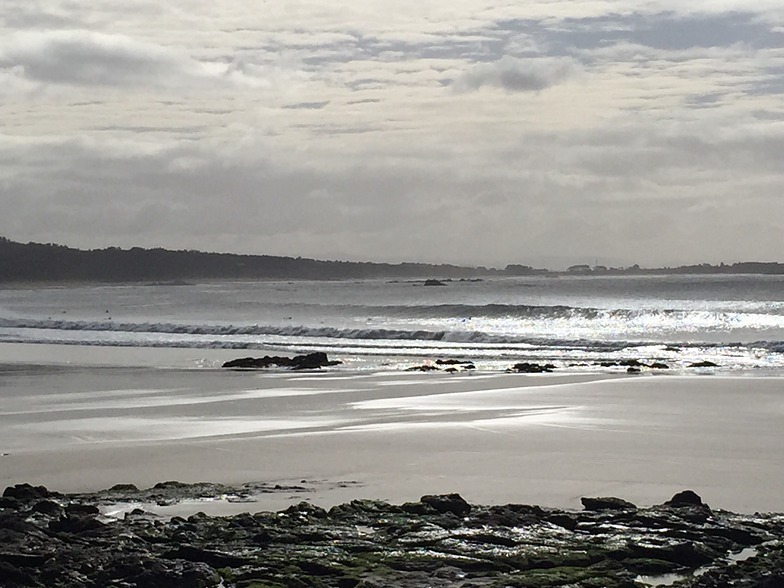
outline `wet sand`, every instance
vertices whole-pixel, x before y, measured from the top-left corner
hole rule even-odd
[[[99,490],[121,482],[147,487],[164,480],[203,481],[237,484],[252,481],[303,485],[307,493],[280,492],[260,495],[255,505],[217,502],[186,507],[213,512],[278,509],[304,498],[324,507],[356,498],[378,498],[396,502],[418,499],[422,494],[458,492],[473,504],[526,503],[578,509],[581,495],[617,495],[642,505],[657,504],[686,487],[697,491],[711,506],[740,512],[784,511],[780,489],[784,480],[784,462],[779,458],[784,434],[784,382],[783,378],[644,375],[639,376],[371,373],[257,373],[176,367],[92,366],[63,362],[57,365],[11,361],[0,351],[0,471],[0,486],[29,482],[65,492]]]

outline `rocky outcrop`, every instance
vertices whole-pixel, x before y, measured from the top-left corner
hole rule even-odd
[[[196,588],[307,587],[336,588],[421,587],[513,587],[636,588],[658,585],[661,573],[682,588],[776,588],[784,585],[784,515],[766,514],[744,515],[708,510],[694,492],[679,493],[663,505],[640,509],[619,498],[587,498],[584,511],[567,511],[520,504],[473,506],[457,494],[429,495],[398,507],[379,500],[356,500],[327,510],[303,501],[277,513],[261,512],[216,518],[199,513],[189,517],[160,518],[137,508],[120,520],[99,515],[97,507],[118,499],[141,503],[154,497],[166,501],[230,492],[230,488],[207,484],[189,485],[168,482],[143,491],[125,485],[97,494],[65,495],[17,487],[7,490],[8,502],[0,506],[0,587],[58,588],[107,586]],[[35,508],[44,501],[56,504],[58,508]],[[248,491],[248,486],[233,490],[238,494]]]
[[[549,363],[542,365],[537,363],[525,362],[517,363],[507,370],[508,372],[521,373],[550,373],[555,369],[555,365]]]
[[[581,502],[586,510],[598,511],[607,510],[617,510],[636,509],[637,507],[632,503],[622,499],[614,497],[582,497]]]
[[[691,368],[707,368],[720,367],[715,362],[705,360],[707,361],[694,362],[687,365],[686,367]]]
[[[320,352],[316,352],[308,354],[296,356],[292,358],[279,356],[267,356],[260,358],[247,357],[233,360],[226,362],[222,365],[223,368],[244,369],[261,369],[273,367],[284,367],[294,370],[317,369],[323,367],[327,367],[341,364],[341,361],[330,361],[326,353]]]
[[[669,365],[660,361],[653,361],[649,363],[635,359],[624,359],[626,360],[614,361],[606,361],[594,362],[594,365],[605,367],[627,367],[627,373],[640,373],[643,368],[658,370],[669,369]]]
[[[669,500],[663,503],[668,506],[705,506],[700,496],[692,490],[685,490],[676,494]]]

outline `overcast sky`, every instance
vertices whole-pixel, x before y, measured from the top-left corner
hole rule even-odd
[[[517,263],[554,267],[577,263],[667,265],[708,261],[784,260],[784,3],[779,0],[647,0],[395,0],[338,1],[140,0],[3,0],[0,4],[0,235],[19,241],[55,242],[83,248],[144,246],[346,259],[440,261],[495,266]]]

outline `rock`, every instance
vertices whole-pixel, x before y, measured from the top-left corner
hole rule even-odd
[[[85,504],[74,503],[67,505],[65,511],[68,516],[94,516],[99,515],[100,511],[98,507],[92,504]]]
[[[428,279],[424,281],[424,286],[445,286],[446,284],[442,281],[435,279]]]
[[[705,506],[700,496],[691,490],[685,490],[674,495],[670,500],[663,503],[668,506]]]
[[[519,373],[547,373],[552,372],[555,367],[553,364],[549,364],[541,365],[536,363],[524,362],[520,362],[511,367],[508,371]]]
[[[199,548],[188,545],[180,545],[175,549],[164,553],[161,556],[167,559],[180,559],[192,562],[198,562],[205,563],[215,568],[230,567],[240,567],[252,563],[252,559],[224,553],[212,550]]]
[[[21,504],[19,500],[15,498],[11,497],[1,496],[0,499],[0,509],[10,509],[15,510],[20,508]]]
[[[661,362],[654,362],[648,365],[648,367],[652,369],[669,369],[669,365]]]
[[[181,490],[189,487],[189,485],[185,483],[174,480],[169,480],[171,481],[167,481],[156,483],[153,487],[153,489],[158,490],[173,490],[171,489]]]
[[[695,368],[716,367],[720,367],[716,363],[709,361],[701,361],[699,362],[692,363],[685,366],[688,368]]]
[[[418,371],[422,372],[437,371],[441,369],[434,365],[428,364],[425,364],[417,366],[411,366],[405,370],[409,372]]]
[[[326,518],[328,515],[326,510],[322,508],[305,501],[302,501],[295,505],[292,505],[282,512],[288,515],[297,515],[305,517],[322,518]]]
[[[637,507],[632,503],[616,497],[582,497],[581,502],[586,510],[596,511],[609,510],[619,510],[636,509]]]
[[[33,486],[26,483],[25,483],[7,487],[4,491],[3,496],[6,497],[14,498],[20,501],[29,501],[49,498],[58,495],[55,493],[50,492],[43,486]]]
[[[639,367],[635,367],[631,366],[633,367],[628,367],[626,371],[628,373],[635,373],[633,374],[641,373],[641,369]]]
[[[105,525],[95,518],[83,516],[64,516],[49,523],[49,530],[61,533],[79,534],[86,531],[90,531],[103,528]]]
[[[115,493],[135,493],[139,492],[139,488],[133,484],[117,484],[108,489],[108,492]]]
[[[33,505],[32,510],[36,512],[52,516],[53,515],[61,513],[62,509],[61,505],[56,502],[49,500],[41,500]]]
[[[638,575],[678,574],[683,588],[781,588],[784,577],[784,527],[781,514],[744,515],[709,510],[691,490],[675,495],[669,504],[643,509],[616,497],[583,498],[584,511],[567,511],[517,504],[472,507],[459,494],[425,495],[419,502],[398,506],[375,500],[358,500],[334,507],[328,512],[306,501],[282,511],[214,517],[202,513],[187,517],[131,516],[103,524],[93,515],[95,506],[127,498],[107,491],[20,502],[19,510],[0,510],[0,586],[63,588],[86,586],[201,588],[268,586],[312,588],[401,587],[430,586],[434,588],[507,586],[528,587],[633,588]],[[241,493],[247,488],[205,484],[184,485],[169,482],[156,489],[142,490],[135,499],[168,493],[180,500],[193,496],[221,496]],[[57,504],[71,516],[47,515],[46,501]],[[730,561],[726,555],[754,546],[749,558]]]
[[[20,586],[35,586],[39,585],[35,580],[28,572],[21,570],[9,563],[0,560],[0,585],[9,587]]]
[[[447,359],[438,359],[434,362],[438,365],[456,365],[471,364],[472,362],[467,360]]]
[[[293,370],[312,369],[317,369],[323,367],[327,367],[341,364],[343,362],[337,361],[330,361],[326,353],[320,352],[315,352],[309,354],[296,356],[292,358],[279,356],[267,356],[260,358],[245,357],[226,362],[221,366],[225,368],[246,369],[259,369],[273,367],[285,367]]]
[[[466,502],[460,495],[455,493],[444,495],[426,495],[421,498],[420,502],[431,507],[441,514],[450,513],[460,516],[464,516],[470,513],[471,509],[471,505]]]
[[[644,367],[645,365],[638,360],[636,359],[628,359],[626,360],[622,360],[618,362],[619,367],[620,366],[635,367]]]

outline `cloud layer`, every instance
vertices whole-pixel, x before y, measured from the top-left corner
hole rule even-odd
[[[39,4],[9,0],[0,9],[0,186],[0,235],[88,247],[143,245],[359,259],[444,261],[502,266],[508,263],[560,266],[581,262],[667,264],[780,258],[784,247],[784,170],[779,162],[784,145],[784,13],[774,1],[750,11],[738,2],[689,6],[660,1],[643,12],[632,2],[535,2],[520,6],[485,0],[391,4],[381,0],[346,8],[345,3],[300,1],[253,11],[231,0],[219,0],[212,8],[187,0],[161,4],[138,0],[122,4],[101,0],[89,9],[56,0]]]

